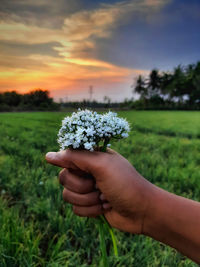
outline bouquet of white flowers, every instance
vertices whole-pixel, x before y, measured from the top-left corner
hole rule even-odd
[[[95,150],[98,151],[106,152],[106,148],[110,146],[110,141],[114,139],[120,139],[128,137],[128,133],[130,129],[129,123],[124,119],[118,117],[116,113],[110,112],[103,114],[99,114],[95,112],[88,110],[80,110],[79,108],[78,112],[73,112],[71,116],[66,116],[62,122],[62,126],[59,131],[58,136],[58,141],[61,151],[68,148],[73,149],[83,149],[93,151]],[[103,262],[104,267],[109,266],[107,254],[106,250],[105,237],[105,229],[107,229],[111,236],[113,244],[115,257],[118,255],[116,240],[112,229],[107,221],[104,216],[100,216],[99,221],[99,229],[101,250]]]
[[[62,122],[62,126],[58,134],[58,142],[62,150],[67,148],[80,149],[84,149],[92,151],[95,150],[104,150],[111,145],[109,143],[111,139],[119,139],[127,137],[130,130],[129,124],[125,119],[117,117],[117,114],[113,112],[109,112],[105,114],[99,114],[95,112],[88,110],[79,110],[78,112],[74,112],[71,116],[67,116]]]

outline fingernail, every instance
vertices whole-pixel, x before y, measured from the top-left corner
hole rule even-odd
[[[102,201],[105,200],[106,200],[104,195],[103,194],[99,194],[101,195],[99,196]]]
[[[46,155],[46,160],[49,161],[54,160],[56,156],[56,152],[48,152]]]
[[[111,209],[111,207],[110,203],[104,203],[103,206],[104,209]]]

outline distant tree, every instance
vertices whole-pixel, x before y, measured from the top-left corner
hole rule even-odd
[[[53,103],[53,99],[49,97],[49,92],[47,90],[37,89],[33,91],[24,95],[24,103],[32,106],[37,107],[43,106],[44,107],[52,104]]]
[[[10,91],[12,92],[7,92],[3,93],[1,99],[2,97],[2,102],[5,102],[3,103],[9,106],[15,107],[19,105],[22,99],[22,96],[15,91]]]
[[[200,104],[200,62],[196,62],[198,63],[195,65],[189,65],[186,70],[187,75],[186,88],[187,88],[188,102],[190,105],[199,104]]]
[[[160,92],[161,78],[157,69],[153,69],[149,75],[149,77],[147,83],[148,96],[151,98],[152,97],[159,94]]]
[[[142,99],[146,99],[148,96],[148,91],[146,85],[145,78],[142,76],[140,74],[136,81],[136,85],[133,84],[131,87],[133,88],[133,93],[135,93],[135,92],[139,94],[141,98]]]
[[[172,98],[175,97],[179,98],[180,102],[184,101],[183,100],[183,96],[186,95],[187,92],[186,87],[186,76],[183,67],[179,65],[174,70],[173,76],[172,78],[170,94]]]
[[[0,93],[0,111],[9,111],[28,110],[58,110],[59,108],[59,104],[55,103],[52,98],[49,97],[49,93],[47,90],[37,89],[34,91],[30,91],[32,92],[22,95],[20,94],[15,91]]]
[[[140,103],[144,108],[147,107],[155,108],[159,105],[168,106],[168,108],[189,108],[200,109],[200,61],[195,64],[191,64],[185,67],[185,66],[178,65],[172,72],[164,72],[160,73],[158,70],[154,69],[150,72],[149,77],[145,79],[140,74],[137,79],[136,85],[132,86],[135,90],[132,92],[137,92],[140,96]]]
[[[166,96],[169,98],[170,97],[171,87],[172,82],[173,74],[168,72],[163,72],[160,77],[160,91],[161,95]]]

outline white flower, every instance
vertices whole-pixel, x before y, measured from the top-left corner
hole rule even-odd
[[[72,144],[74,149],[79,148],[80,143],[79,142],[75,142]]]
[[[95,134],[95,130],[94,132],[93,127],[89,127],[91,128],[87,128],[86,131],[85,129],[87,136],[93,136]]]
[[[78,149],[76,148],[84,149],[92,151],[99,148],[99,142],[104,143],[104,146],[111,146],[107,143],[113,138],[118,139],[128,137],[128,133],[130,129],[128,122],[124,119],[117,117],[117,113],[109,112],[102,115],[92,111],[88,110],[81,110],[79,109],[77,113],[73,112],[71,116],[64,118],[62,122],[62,126],[59,131],[58,136],[58,142],[62,150],[69,148]]]
[[[84,144],[84,148],[88,150],[92,150],[93,148],[93,143],[90,143],[88,142]]]
[[[82,135],[85,130],[84,128],[80,127],[79,127],[76,132],[76,135]]]
[[[121,137],[122,136],[124,138],[128,137],[128,133],[122,133]]]

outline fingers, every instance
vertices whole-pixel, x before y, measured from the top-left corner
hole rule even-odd
[[[110,209],[111,207],[110,203],[106,200],[105,196],[101,193],[99,197],[101,199],[103,208],[106,209]]]
[[[99,197],[100,193],[99,191],[95,190],[94,186],[94,182],[95,181],[90,178],[86,178],[78,176],[66,169],[65,169],[60,172],[59,178],[60,182],[65,188],[63,191],[63,197],[64,201],[65,201],[78,206],[91,206],[99,204],[101,204],[101,201]]]
[[[71,191],[82,194],[85,194],[94,191],[95,184],[94,179],[85,177],[82,173],[81,177],[79,174],[78,176],[70,171],[66,169],[64,169],[60,172],[59,176],[59,180],[60,182],[63,186]]]
[[[106,202],[101,202],[100,198],[99,197],[100,193],[97,191],[85,194],[79,194],[71,191],[65,188],[63,191],[63,199],[73,205],[73,210],[76,215],[83,217],[96,217],[102,214],[107,211],[111,210],[112,207],[111,207],[110,203]]]
[[[99,197],[100,193],[97,191],[92,192],[85,194],[79,194],[71,191],[65,188],[63,191],[63,197],[64,201],[68,202],[74,205],[81,206],[93,206],[99,204],[100,206],[101,202],[101,201]]]
[[[77,215],[83,217],[96,217],[104,213],[105,211],[102,206],[103,205],[96,205],[88,207],[84,207],[76,206],[74,204],[73,208],[73,212]]]
[[[111,205],[107,202],[103,194],[100,193],[95,187],[95,183],[93,179],[85,177],[83,173],[80,173],[82,176],[76,174],[64,168],[59,175],[59,180],[61,184],[65,187],[63,191],[63,197],[64,201],[68,202],[73,205],[73,210],[76,215],[81,216],[92,217],[96,217],[111,209]]]

